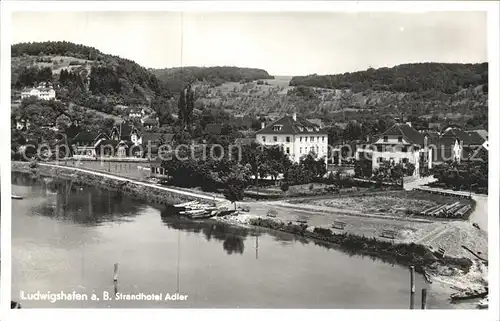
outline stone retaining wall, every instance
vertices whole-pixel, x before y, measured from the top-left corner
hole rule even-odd
[[[204,203],[214,203],[205,198],[182,194],[171,190],[167,190],[154,186],[145,186],[129,180],[125,179],[106,177],[101,176],[97,173],[95,174],[79,171],[76,169],[54,167],[46,164],[40,164],[34,169],[30,168],[30,163],[24,162],[18,162],[12,161],[12,172],[32,173],[44,176],[48,176],[66,179],[70,179],[76,182],[108,190],[120,192],[131,196],[135,198],[144,200],[155,203],[164,204],[177,204],[195,200]]]

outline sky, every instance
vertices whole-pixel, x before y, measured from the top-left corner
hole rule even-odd
[[[475,63],[487,61],[487,17],[485,12],[373,13],[348,13],[332,12],[312,13],[288,12],[278,13],[178,12],[14,12],[12,18],[12,42],[59,41],[65,40],[95,47],[104,53],[116,55],[133,60],[146,68],[163,68],[185,66],[234,66],[266,69],[271,75],[287,76],[315,74],[334,74],[383,67],[391,67],[399,64],[421,62],[442,62]]]

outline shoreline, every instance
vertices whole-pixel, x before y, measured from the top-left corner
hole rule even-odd
[[[414,265],[417,273],[432,275],[431,279],[441,279],[445,278],[447,282],[455,283],[452,279],[456,276],[462,276],[467,274],[474,263],[471,259],[464,257],[456,257],[450,256],[440,259],[435,256],[428,246],[417,243],[409,243],[395,240],[389,241],[348,232],[339,232],[333,229],[322,226],[309,226],[303,223],[287,222],[283,220],[266,217],[262,215],[254,215],[243,213],[236,216],[215,217],[211,220],[247,228],[258,227],[288,233],[305,238],[314,242],[320,242],[337,249],[345,252],[379,259],[386,263],[407,266]],[[213,203],[215,199],[205,195],[198,195],[185,191],[148,184],[117,176],[103,173],[91,173],[91,171],[49,164],[39,164],[37,168],[29,168],[30,163],[18,162],[12,162],[12,172],[30,173],[38,175],[72,179],[82,183],[100,188],[116,190],[131,195],[135,198],[158,204],[174,204],[194,200]],[[130,183],[123,185],[123,180]],[[103,175],[110,176],[103,179]]]
[[[74,168],[60,165],[40,163],[36,168],[30,168],[30,163],[26,162],[22,162],[12,161],[11,172],[39,175],[78,181],[80,183],[108,190],[117,191],[131,196],[135,198],[158,204],[175,204],[194,200],[205,203],[213,204],[214,202],[219,203],[227,203],[227,201],[216,197],[163,186],[139,181],[121,176],[79,168]]]
[[[444,258],[437,258],[427,245],[412,243],[380,240],[353,233],[340,232],[333,229],[329,229],[272,218],[248,214],[240,214],[235,216],[215,217],[211,219],[222,223],[234,225],[245,228],[262,228],[298,236],[321,246],[341,251],[349,255],[357,255],[379,260],[387,264],[395,264],[405,267],[415,266],[415,272],[423,276],[426,282],[433,291],[439,295],[447,296],[455,292],[457,288],[466,288],[481,289],[487,282],[487,266],[475,259],[474,260],[464,257],[445,256]]]
[[[446,256],[442,259],[435,257],[432,251],[425,246],[420,244],[391,241],[386,241],[346,232],[338,232],[333,229],[316,226],[309,226],[303,223],[296,223],[275,218],[263,217],[257,215],[245,214],[234,216],[214,217],[213,220],[243,227],[258,227],[291,234],[302,237],[312,241],[318,241],[323,242],[348,253],[369,256],[379,259],[387,263],[396,264],[408,267],[412,265],[415,266],[417,272],[422,273],[427,268],[434,269],[438,266],[460,269],[467,273],[469,269],[473,265],[473,261],[464,257],[458,257]],[[394,250],[403,250],[402,254],[395,254]]]

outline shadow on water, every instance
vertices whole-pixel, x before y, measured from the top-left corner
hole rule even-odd
[[[32,215],[39,215],[52,218],[57,220],[66,221],[82,225],[93,226],[102,224],[107,222],[130,221],[136,216],[144,206],[119,193],[100,189],[78,183],[71,180],[60,179],[56,179],[49,177],[39,176],[35,174],[13,173],[12,178],[12,184],[25,187],[31,187],[31,194],[45,199],[46,201],[40,204],[37,204],[32,207]]]

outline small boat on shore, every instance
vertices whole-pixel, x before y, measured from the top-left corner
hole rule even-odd
[[[24,198],[22,196],[16,195],[11,195],[12,200],[13,199],[21,200]]]
[[[455,293],[450,295],[450,299],[453,301],[469,300],[470,299],[483,298],[487,297],[488,293],[488,289],[486,286],[484,289],[479,291],[477,290],[468,289],[464,291]]]
[[[194,206],[200,203],[197,201],[192,201],[190,202],[189,202],[173,205],[175,208],[187,208],[191,206]]]
[[[179,214],[182,215],[187,215],[200,214],[206,212],[206,210],[202,209],[198,209],[200,210],[194,210],[180,211]]]
[[[191,215],[190,219],[205,219],[210,218],[216,216],[217,212],[218,211],[210,211],[208,212],[199,214]]]
[[[480,301],[477,305],[478,308],[481,309],[487,309],[488,307],[488,296],[485,297],[485,298]]]

